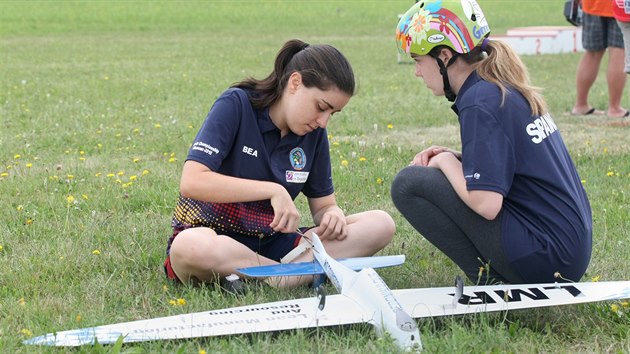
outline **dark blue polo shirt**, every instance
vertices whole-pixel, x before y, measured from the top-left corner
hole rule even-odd
[[[294,200],[300,192],[310,198],[322,197],[334,193],[333,187],[327,133],[326,129],[318,129],[301,137],[290,132],[281,139],[279,130],[270,119],[268,108],[261,110],[254,109],[248,98],[248,92],[238,88],[231,88],[224,92],[215,102],[191,147],[187,160],[192,160],[203,164],[213,171],[226,175],[246,179],[275,182],[284,186]],[[212,228],[220,234],[239,236],[249,236],[264,237],[275,233],[269,226],[274,214],[269,200],[240,203],[211,203],[180,197],[173,219],[173,226],[176,230],[194,226],[204,226]]]
[[[592,238],[592,221],[590,205],[578,174],[556,125],[548,113],[542,116],[533,116],[530,108],[523,96],[512,88],[503,101],[500,89],[495,85],[483,80],[473,71],[460,90],[454,106],[459,116],[462,147],[462,163],[468,190],[486,190],[500,193],[504,198],[501,214],[502,232],[504,250],[514,269],[525,282],[554,282],[554,272],[560,272],[564,278],[579,281],[590,262]]]

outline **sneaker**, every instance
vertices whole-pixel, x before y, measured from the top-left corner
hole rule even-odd
[[[239,278],[239,276],[235,274],[231,274],[227,276],[220,279],[219,283],[222,289],[226,292],[237,295],[244,295],[247,291],[247,286],[245,282]]]

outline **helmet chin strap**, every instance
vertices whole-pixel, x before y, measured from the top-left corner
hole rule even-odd
[[[440,69],[440,73],[443,78],[443,83],[445,96],[449,102],[453,102],[457,98],[456,94],[452,91],[448,77],[447,68],[453,64],[459,55],[458,53],[453,53],[453,55],[445,66],[443,62],[440,58],[436,56],[435,58]]]

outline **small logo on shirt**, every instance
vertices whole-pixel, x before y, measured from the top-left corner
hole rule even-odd
[[[218,149],[206,143],[197,141],[193,144],[192,149],[194,151],[200,151],[211,156],[211,155],[220,153]]]
[[[306,156],[303,149],[299,147],[293,148],[290,152],[289,156],[291,165],[295,170],[299,171],[303,169],[305,167],[306,163]]]
[[[480,173],[476,173],[478,172],[475,173],[471,175],[464,175],[465,179],[473,178],[477,180],[481,177]]]
[[[304,183],[306,182],[308,178],[309,172],[305,172],[291,171],[287,170],[285,174],[286,180],[286,182],[291,183]]]

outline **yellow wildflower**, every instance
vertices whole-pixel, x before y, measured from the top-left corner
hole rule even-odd
[[[346,160],[342,160],[341,163],[342,166],[347,167],[348,165],[348,161]]]
[[[144,171],[143,169],[142,175],[144,176],[150,173],[149,171],[145,169]]]
[[[177,304],[180,305],[184,305],[186,304],[186,300],[182,298],[178,298],[177,300]]]
[[[96,249],[95,248],[92,252],[93,255],[99,255],[101,254],[100,250]]]
[[[67,203],[70,204],[74,203],[75,202],[75,198],[71,195],[68,195],[66,198]]]

